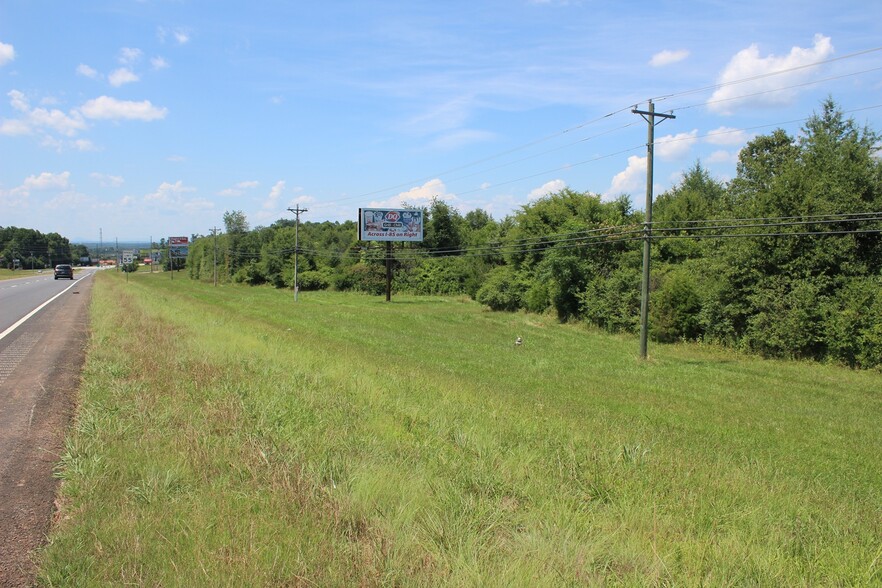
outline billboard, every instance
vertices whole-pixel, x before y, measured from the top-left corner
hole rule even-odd
[[[188,237],[185,236],[181,237],[169,237],[168,241],[170,258],[174,259],[187,258],[188,256],[188,248],[189,246]]]
[[[359,240],[368,241],[423,241],[423,210],[395,209],[359,208]]]

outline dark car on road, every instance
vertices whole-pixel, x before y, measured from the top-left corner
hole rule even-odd
[[[60,264],[55,266],[54,271],[54,279],[65,278],[69,278],[72,280],[74,279],[72,266],[68,264]]]

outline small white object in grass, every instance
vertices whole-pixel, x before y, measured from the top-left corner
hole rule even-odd
[[[515,345],[518,346],[522,345],[523,341],[521,337],[519,336],[518,336],[515,341]]]

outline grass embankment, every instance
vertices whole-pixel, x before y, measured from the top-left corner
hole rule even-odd
[[[492,313],[471,302],[444,298],[380,298],[334,293],[304,293],[295,305],[292,293],[265,288],[219,287],[157,275],[119,276],[109,272],[97,276],[92,309],[93,331],[77,417],[62,462],[62,516],[42,557],[42,580],[49,585],[366,585],[549,586],[590,584],[669,585],[861,585],[882,583],[882,375],[821,365],[763,361],[691,345],[651,347],[652,360],[639,362],[635,338],[602,335],[533,315]]]

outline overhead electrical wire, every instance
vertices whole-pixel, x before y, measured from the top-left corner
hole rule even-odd
[[[629,105],[590,120],[495,154],[452,168],[395,185],[350,196],[329,200],[312,205],[316,207],[327,206],[398,190],[473,167],[523,150],[595,124],[632,109],[637,105]],[[867,49],[828,59],[720,83],[659,96],[650,100],[661,101],[755,81],[824,65],[882,51],[882,46]],[[843,78],[878,71],[882,68],[872,68],[866,70],[769,90],[697,104],[678,107],[670,110],[683,110],[709,104],[742,99],[804,86],[818,84]],[[457,181],[492,171],[534,158],[632,126],[628,124],[612,130],[559,147],[458,177],[453,178],[449,181]],[[494,183],[495,186],[507,185],[594,162],[632,151],[633,148],[575,163],[557,167],[506,181]],[[481,191],[486,188],[479,188],[456,193],[460,194],[468,194]],[[761,125],[753,128],[760,128],[773,125]]]

